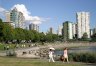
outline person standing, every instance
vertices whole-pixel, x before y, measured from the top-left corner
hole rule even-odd
[[[54,53],[52,49],[50,49],[49,52],[49,63],[50,61],[55,62],[53,58],[53,53]]]
[[[6,49],[9,50],[9,45],[7,45]]]
[[[63,57],[64,55],[64,62],[66,59],[68,63],[69,62],[68,59],[68,55],[67,48],[64,48],[64,52]]]

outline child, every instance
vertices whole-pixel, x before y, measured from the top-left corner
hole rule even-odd
[[[53,58],[53,51],[54,50],[50,49],[49,54],[49,63],[52,59],[52,62],[55,62]]]

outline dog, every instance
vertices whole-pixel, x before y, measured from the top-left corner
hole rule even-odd
[[[64,56],[62,54],[60,57],[60,61],[64,62],[62,61],[64,61]]]

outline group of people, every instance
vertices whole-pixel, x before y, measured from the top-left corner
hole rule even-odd
[[[9,50],[10,47],[7,45],[8,46],[4,46],[4,50]]]
[[[68,55],[67,48],[64,48],[64,50],[63,54],[60,58],[61,61],[65,62],[65,59],[68,63],[69,62],[68,59]],[[53,56],[54,50],[53,49],[49,49],[49,62],[52,62],[50,61],[55,62]]]

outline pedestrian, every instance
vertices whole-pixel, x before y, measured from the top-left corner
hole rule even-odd
[[[6,46],[4,46],[4,50],[6,50]]]
[[[50,61],[55,62],[53,58],[53,53],[55,52],[51,49],[49,49],[49,63]]]
[[[31,47],[31,44],[29,44],[29,47]]]
[[[19,48],[19,45],[17,43],[16,48]]]
[[[64,55],[64,62],[66,59],[68,63],[69,62],[68,59],[68,55],[67,48],[64,48],[64,52],[63,57]]]
[[[6,49],[9,50],[9,46],[7,45]]]

